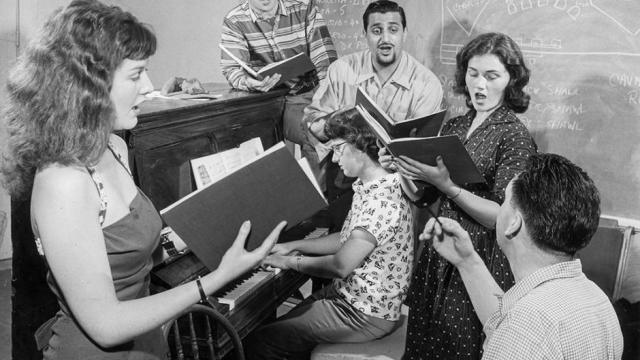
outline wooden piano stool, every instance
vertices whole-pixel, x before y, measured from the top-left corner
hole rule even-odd
[[[350,343],[322,344],[317,346],[313,351],[311,355],[311,360],[398,360],[403,357],[406,335],[408,307],[403,305],[401,322],[398,328],[383,338],[368,342],[362,343]]]

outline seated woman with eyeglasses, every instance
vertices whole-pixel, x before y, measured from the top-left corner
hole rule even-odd
[[[400,317],[400,309],[406,293],[411,272],[413,255],[413,220],[409,201],[403,194],[400,175],[385,170],[378,162],[376,139],[356,109],[331,114],[326,124],[326,132],[333,144],[333,161],[339,164],[346,175],[357,178],[353,185],[354,193],[352,205],[341,231],[320,238],[295,241],[276,245],[262,264],[284,269],[292,269],[312,276],[334,279],[332,283],[314,294],[280,319],[259,329],[245,342],[249,359],[308,358],[315,345],[324,343],[366,342],[383,336],[394,330]]]

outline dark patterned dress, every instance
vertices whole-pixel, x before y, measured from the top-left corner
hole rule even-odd
[[[410,308],[404,359],[481,359],[484,337],[481,324],[474,310],[458,271],[432,248],[427,246],[422,253],[414,270],[407,303]],[[466,135],[475,115],[475,110],[450,120],[443,126],[442,135],[455,134],[461,139],[474,162],[486,180],[486,184],[457,184],[478,196],[502,203],[506,186],[515,175],[522,170],[528,157],[537,151],[537,146],[526,128],[511,110],[504,106],[494,111],[466,140]],[[495,241],[495,231],[484,227],[469,216],[452,201],[444,196],[439,215],[457,220],[470,235],[475,248],[502,289],[506,291],[515,283],[507,260]]]

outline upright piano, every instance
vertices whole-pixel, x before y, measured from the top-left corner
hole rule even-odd
[[[122,134],[129,146],[129,159],[137,183],[158,209],[164,208],[195,189],[188,160],[232,148],[251,138],[260,137],[265,149],[283,140],[281,124],[286,90],[275,90],[265,93],[251,93],[229,89],[228,84],[204,84],[205,90],[221,96],[214,100],[189,100],[155,99],[142,103],[137,127]],[[218,311],[227,317],[241,338],[245,336],[261,323],[273,316],[278,306],[308,280],[308,276],[292,271],[283,271],[277,274],[271,271],[256,271],[245,275],[209,298]],[[208,273],[207,269],[192,252],[188,252],[157,266],[152,270],[152,291],[163,291]],[[308,221],[283,233],[280,242],[302,238],[316,230],[317,221]],[[227,334],[220,330],[214,345],[219,355],[223,355],[230,350],[232,345]]]
[[[214,94],[221,95],[218,99],[206,101],[192,100],[155,99],[142,103],[137,127],[120,133],[128,144],[131,167],[136,183],[150,197],[157,209],[162,209],[193,190],[189,168],[190,159],[235,147],[242,142],[255,137],[260,137],[265,149],[284,139],[281,125],[286,89],[278,89],[263,93],[250,93],[231,90],[227,84],[204,84],[205,88]],[[17,200],[12,198],[12,244],[13,248],[12,283],[14,290],[12,305],[12,352],[15,359],[39,359],[42,355],[36,348],[33,334],[37,328],[54,314],[58,307],[56,300],[46,284],[44,263],[35,248],[29,214],[29,198]],[[305,281],[305,277],[294,273],[284,272],[267,281],[273,285],[259,286],[259,294],[248,300],[249,307],[236,303],[234,310],[227,310],[226,314],[237,327],[239,332],[243,336],[271,313],[274,306]],[[193,257],[187,257],[186,262],[193,261]],[[258,316],[250,316],[255,312]]]

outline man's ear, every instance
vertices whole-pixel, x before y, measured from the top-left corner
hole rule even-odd
[[[507,239],[511,239],[515,237],[521,230],[523,225],[523,219],[521,213],[518,211],[516,211],[505,230],[505,234],[504,234]]]

